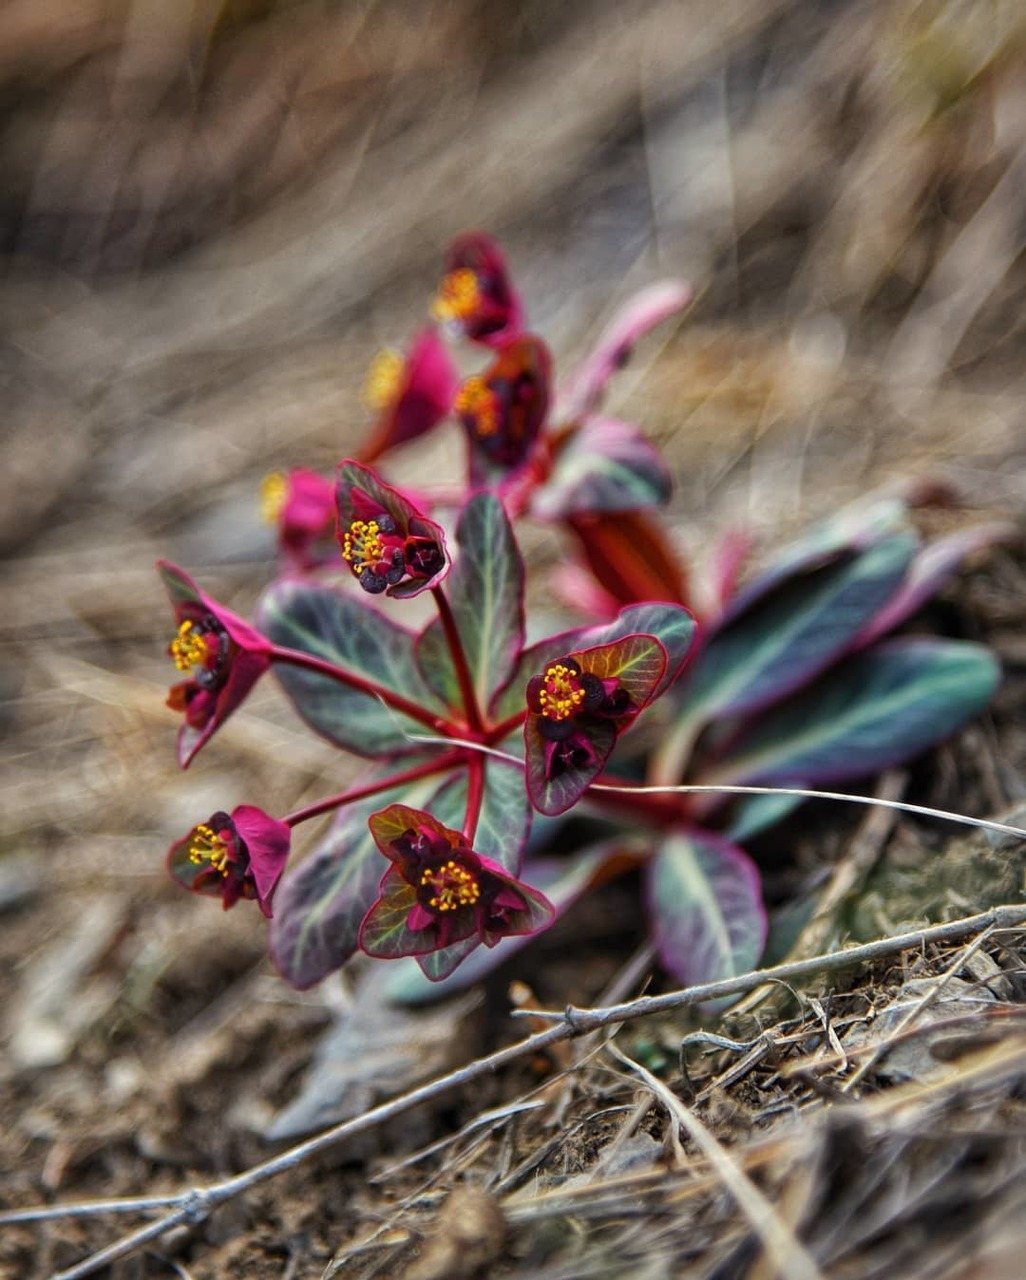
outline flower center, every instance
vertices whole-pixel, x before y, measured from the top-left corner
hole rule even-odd
[[[586,691],[579,677],[579,673],[561,663],[557,663],[545,668],[542,685],[537,694],[540,712],[546,718],[557,722],[567,719],[575,713],[585,699]]]
[[[343,558],[353,567],[354,572],[358,573],[365,568],[381,562],[385,557],[385,545],[381,537],[381,528],[377,520],[366,521],[356,520],[349,527],[343,538],[342,551]]]
[[[267,474],[261,483],[260,496],[260,503],[261,515],[265,523],[274,527],[278,524],[287,496],[287,479],[284,473],[276,471]]]
[[[229,855],[228,841],[206,824],[201,824],[193,829],[188,849],[189,861],[197,865],[208,864],[223,877],[228,875]]]
[[[457,395],[454,406],[457,415],[469,421],[475,435],[480,439],[493,437],[499,429],[499,410],[495,394],[482,377],[475,376],[468,379],[461,387]]]
[[[476,274],[471,268],[459,268],[447,274],[443,279],[432,307],[432,313],[435,319],[443,321],[465,320],[473,314],[480,302],[480,288]]]
[[[169,645],[169,653],[177,669],[182,672],[191,672],[197,669],[206,670],[213,669],[220,647],[217,637],[211,631],[203,629],[191,620],[187,619],[180,624],[175,637]]]
[[[429,887],[434,893],[428,900],[428,905],[435,910],[444,912],[475,904],[480,897],[481,891],[480,885],[475,875],[451,859],[439,867],[426,869],[421,875],[420,886]]]
[[[376,354],[369,367],[362,391],[363,398],[370,408],[381,411],[389,407],[397,397],[405,367],[405,362],[402,356],[393,350],[383,349]]]

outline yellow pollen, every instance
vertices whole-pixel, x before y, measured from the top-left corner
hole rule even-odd
[[[222,876],[226,876],[228,871],[228,843],[208,825],[201,824],[194,828],[188,850],[189,861],[197,865],[207,863]]]
[[[421,879],[421,886],[430,885],[435,894],[429,900],[429,906],[439,911],[449,911],[475,904],[480,896],[480,886],[474,874],[462,867],[454,860],[450,860],[439,868],[424,870]]]
[[[188,672],[197,667],[204,667],[210,655],[210,651],[205,634],[198,631],[192,621],[186,620],[180,624],[176,635],[169,647],[169,652],[177,669],[182,672]]]
[[[471,268],[459,268],[449,273],[444,277],[432,307],[432,314],[435,319],[441,321],[465,320],[471,316],[478,306],[480,299],[480,290],[476,273]]]
[[[495,396],[481,376],[472,376],[462,385],[457,395],[454,407],[457,415],[470,417],[473,421],[475,433],[479,438],[490,437],[497,432],[499,425]]]
[[[362,390],[362,396],[365,402],[370,408],[381,411],[389,407],[397,398],[405,368],[405,361],[401,355],[393,350],[383,349],[377,353],[370,364]]]
[[[267,474],[261,483],[260,496],[260,504],[262,519],[269,525],[277,525],[285,504],[287,492],[287,479],[284,473],[276,471]]]
[[[547,668],[544,674],[544,683],[538,695],[542,715],[551,720],[558,721],[564,720],[573,714],[585,699],[585,690],[581,685],[576,674],[564,665],[557,663]]]
[[[380,528],[376,521],[365,522],[360,519],[352,523],[343,538],[342,553],[344,559],[358,571],[367,565],[381,561],[384,557],[384,545],[380,537]]]

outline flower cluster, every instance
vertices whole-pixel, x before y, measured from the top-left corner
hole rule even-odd
[[[691,292],[679,280],[651,284],[614,316],[580,366],[557,381],[549,346],[529,327],[527,309],[496,243],[470,231],[451,245],[436,296],[406,355],[383,351],[373,361],[364,394],[374,416],[364,446],[329,478],[301,467],[266,479],[264,513],[277,530],[283,572],[264,594],[252,624],[208,595],[181,568],[158,563],[175,618],[168,652],[177,674],[167,702],[179,714],[178,759],[184,768],[271,669],[297,714],[314,733],[369,764],[356,784],[278,819],[249,804],[214,814],[171,845],[167,866],[178,885],[224,904],[253,899],[270,922],[271,958],[293,986],[309,987],[359,952],[378,959],[413,958],[433,982],[448,978],[480,947],[463,973],[480,972],[566,912],[590,884],[637,867],[663,964],[682,983],[713,979],[757,963],[767,930],[756,865],[739,843],[783,817],[794,799],[732,803],[709,790],[862,778],[920,753],[952,733],[985,704],[998,679],[992,655],[968,642],[888,638],[967,557],[1005,532],[985,525],[923,547],[911,518],[915,493],[890,494],[838,513],[737,587],[749,540],[732,530],[707,565],[686,565],[658,510],[670,498],[670,472],[639,428],[604,412],[607,385],[651,327],[686,307]],[[563,556],[552,581],[588,621],[571,630],[527,642],[524,566],[514,526],[525,517],[547,522],[578,555]],[[377,465],[388,453],[448,422],[466,439],[466,489],[439,502],[386,483]],[[294,828],[325,813],[335,815],[319,843],[293,866],[290,853]],[[448,345],[455,340],[480,366],[461,381]],[[413,629],[403,603],[420,594],[432,615]],[[587,808],[587,823],[562,824],[578,804]],[[537,813],[551,820],[531,838]]]

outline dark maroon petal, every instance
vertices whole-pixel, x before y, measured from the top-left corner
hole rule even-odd
[[[547,415],[551,388],[551,358],[545,344],[533,335],[523,335],[503,343],[494,362],[483,374],[467,379],[455,399],[455,411],[467,435],[471,450],[472,464],[476,453],[481,460],[498,468],[511,469],[521,466],[531,455]]]
[[[256,890],[256,896],[262,911],[269,919],[272,913],[269,905],[289,855],[291,831],[287,824],[274,818],[255,806],[241,805],[232,810],[231,819],[239,836],[245,845],[249,860],[249,872]]]

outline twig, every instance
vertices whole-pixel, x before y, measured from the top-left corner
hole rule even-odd
[[[563,1013],[531,1010],[529,1016],[555,1019],[554,1025],[376,1107],[212,1187],[187,1191],[179,1197],[172,1212],[128,1235],[55,1276],[51,1280],[81,1280],[183,1224],[194,1225],[206,1219],[216,1207],[353,1136],[372,1129],[452,1089],[490,1075],[509,1064],[561,1042],[606,1026],[743,993],[769,980],[794,980],[819,972],[835,972],[903,950],[964,939],[986,929],[1012,929],[1026,926],[1026,905],[1004,905],[968,918],[879,940],[864,945],[656,996],[648,996],[606,1008],[576,1009],[569,1005]],[[0,1225],[9,1217],[0,1213]]]
[[[611,1054],[637,1074],[668,1111],[676,1125],[684,1129],[705,1157],[748,1220],[779,1275],[789,1280],[824,1280],[822,1272],[808,1251],[762,1192],[699,1119],[662,1081],[610,1043],[606,1047]]]

